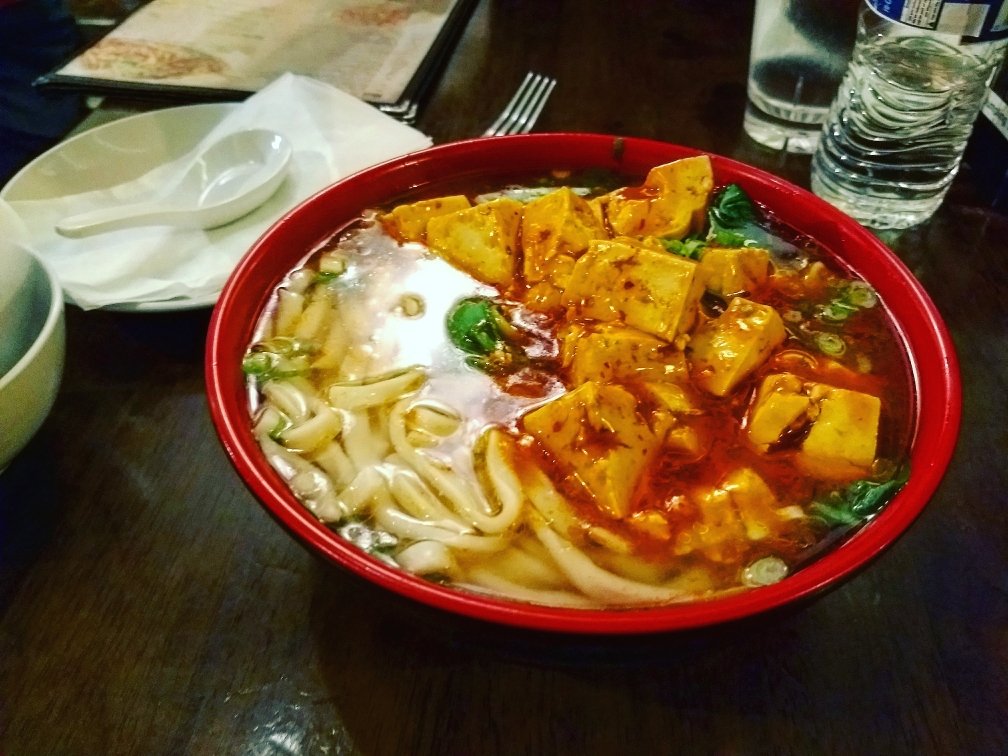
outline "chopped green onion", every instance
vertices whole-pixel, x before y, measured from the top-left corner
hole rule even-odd
[[[282,443],[281,435],[292,425],[288,417],[278,412],[277,422],[268,434],[271,439],[279,443]]]
[[[878,302],[877,294],[874,291],[867,283],[860,281],[853,281],[848,284],[846,295],[846,300],[851,304],[859,308],[866,309],[874,307]]]
[[[837,322],[844,321],[860,309],[867,309],[875,306],[878,302],[877,296],[868,284],[861,281],[849,281],[843,286],[835,297],[827,304],[819,308],[818,315],[819,319]]]
[[[771,585],[778,582],[787,576],[789,569],[787,564],[777,556],[768,556],[754,562],[743,570],[743,582],[752,587]]]
[[[820,332],[815,335],[815,339],[816,345],[820,351],[829,356],[838,357],[842,355],[846,350],[846,343],[841,336],[832,333]]]
[[[835,322],[840,322],[844,321],[859,309],[839,300],[834,300],[819,310],[819,318]]]
[[[275,358],[272,354],[265,352],[252,352],[245,356],[242,363],[242,370],[246,375],[257,376],[265,376],[273,367],[275,362]]]
[[[243,359],[242,368],[244,373],[264,382],[272,380],[294,377],[307,374],[310,369],[309,355],[317,351],[318,347],[314,342],[300,340],[289,337],[275,337],[254,345]]]
[[[687,237],[683,239],[676,239],[665,237],[658,239],[668,252],[670,252],[686,258],[696,260],[700,258],[701,252],[706,245],[705,240],[694,237]]]

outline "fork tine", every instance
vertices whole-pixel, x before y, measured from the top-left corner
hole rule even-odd
[[[523,94],[517,106],[513,108],[502,130],[504,134],[519,133],[527,120],[529,112],[535,107],[544,82],[543,77],[537,74],[533,78],[530,85]]]
[[[516,134],[529,132],[541,113],[549,96],[556,84],[555,79],[531,72],[528,73],[511,100],[491,127],[484,132],[484,136]]]
[[[488,136],[499,134],[511,115],[513,110],[524,95],[536,75],[531,71],[526,74],[524,79],[507,105],[494,122],[483,135]]]
[[[531,130],[545,106],[548,99],[556,84],[554,79],[544,77],[537,94],[537,98],[531,102],[527,113],[522,121],[520,130],[513,132],[516,133],[527,134]]]

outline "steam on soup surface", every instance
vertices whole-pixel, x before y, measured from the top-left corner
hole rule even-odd
[[[778,581],[877,512],[904,481],[911,408],[903,351],[873,290],[753,204],[739,186],[716,187],[709,159],[697,156],[653,168],[641,185],[594,190],[585,176],[564,176],[482,195],[459,192],[370,211],[312,252],[278,289],[245,359],[256,436],[271,463],[309,510],[360,548],[414,573],[465,589],[550,605],[616,608],[696,599]]]

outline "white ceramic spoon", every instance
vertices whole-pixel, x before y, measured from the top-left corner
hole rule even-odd
[[[55,226],[57,232],[64,236],[75,238],[121,229],[149,225],[165,225],[194,229],[206,229],[224,225],[256,209],[276,191],[286,175],[292,153],[291,143],[282,135],[268,130],[252,129],[230,134],[213,143],[194,160],[178,183],[156,200],[90,211],[65,218]]]

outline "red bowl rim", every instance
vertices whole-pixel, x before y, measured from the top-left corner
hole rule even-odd
[[[961,416],[961,386],[957,358],[948,330],[931,298],[903,262],[872,233],[815,195],[769,173],[710,152],[717,183],[739,182],[754,199],[770,207],[787,223],[818,240],[872,284],[879,293],[907,349],[916,401],[910,480],[879,515],[839,547],[778,583],[714,598],[655,607],[607,610],[557,608],[499,599],[434,584],[371,557],[339,537],[304,508],[265,461],[250,431],[246,390],[240,364],[259,313],[283,276],[311,249],[356,212],[428,184],[436,185],[453,172],[505,174],[527,168],[576,167],[604,164],[643,172],[648,166],[703,152],[667,142],[611,135],[561,132],[466,140],[440,145],[368,168],[324,188],[282,217],[256,241],[231,274],[213,311],[207,335],[205,373],[210,415],[227,454],[242,479],[270,514],[292,534],[331,561],[384,588],[424,604],[461,615],[505,625],[565,633],[604,634],[643,633],[697,628],[755,615],[814,596],[852,576],[892,544],[918,516],[941,481],[955,447]],[[329,208],[342,204],[348,209],[333,214]],[[796,204],[793,215],[785,204]],[[332,216],[337,224],[324,224]]]

